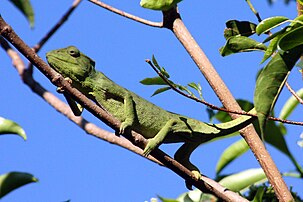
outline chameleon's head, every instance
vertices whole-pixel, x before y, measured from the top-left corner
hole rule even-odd
[[[46,54],[47,62],[48,60],[49,65],[62,75],[64,78],[68,77],[72,80],[77,82],[82,81],[93,72],[95,71],[94,66],[95,66],[95,62],[93,60],[82,53],[74,46],[69,46],[69,47],[51,51]]]

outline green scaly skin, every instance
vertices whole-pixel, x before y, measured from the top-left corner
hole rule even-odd
[[[201,175],[197,167],[192,164],[189,159],[192,152],[201,144],[218,137],[230,134],[239,130],[251,123],[253,118],[249,116],[244,116],[229,122],[218,124],[212,124],[203,122],[181,115],[169,112],[159,107],[130,91],[113,82],[102,73],[95,70],[95,62],[87,56],[82,53],[74,46],[69,47],[48,52],[46,56],[49,65],[65,77],[71,79],[72,85],[103,108],[109,113],[122,122],[119,133],[123,133],[127,129],[131,129],[141,134],[148,139],[148,143],[144,150],[143,154],[147,156],[157,147],[163,143],[170,143],[185,142],[177,151],[174,156],[176,160],[192,171],[196,178],[200,178]],[[82,111],[76,110],[75,114],[80,115]],[[250,113],[256,114],[253,108]]]

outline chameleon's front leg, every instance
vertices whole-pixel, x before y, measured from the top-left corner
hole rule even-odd
[[[125,132],[126,128],[131,127],[134,123],[136,117],[136,113],[134,105],[134,102],[132,96],[130,94],[126,94],[124,97],[124,113],[126,118],[125,119],[121,124],[119,133],[122,134]]]
[[[156,136],[150,139],[148,139],[148,143],[145,148],[143,152],[143,156],[147,156],[157,147],[163,142],[165,138],[168,134],[168,133],[172,131],[172,126],[176,124],[177,122],[177,120],[171,119],[168,121],[167,121],[163,128],[156,134]]]
[[[57,90],[57,92],[63,94],[71,109],[75,116],[80,116],[82,114],[83,110],[83,109],[82,105],[79,104],[72,98],[60,87],[58,87]],[[72,84],[72,80],[68,77],[63,79],[65,79],[65,80],[71,84]]]

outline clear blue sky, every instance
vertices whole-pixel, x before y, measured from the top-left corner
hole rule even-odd
[[[3,202],[27,201],[32,202],[46,201],[47,202],[70,200],[74,202],[87,201],[110,201],[142,202],[158,195],[173,198],[186,191],[183,180],[170,171],[126,150],[89,136],[30,91],[20,80],[7,55],[1,50],[0,86],[1,98],[0,116],[17,121],[29,135],[26,143],[16,136],[1,136],[0,143],[1,152],[0,159],[0,173],[15,171],[30,172],[40,179],[39,183],[26,185],[3,198]],[[138,84],[141,79],[156,75],[144,61],[154,53],[158,61],[171,74],[174,81],[184,84],[192,81],[202,83],[204,98],[209,102],[220,105],[218,100],[195,65],[172,33],[165,29],[152,28],[126,19],[109,12],[84,0],[65,25],[48,41],[39,54],[43,59],[47,51],[72,45],[77,47],[96,61],[96,67],[118,83],[168,110],[187,115],[208,122],[205,106],[197,104],[171,92],[149,98],[155,89]],[[218,50],[224,43],[223,30],[227,20],[232,19],[256,21],[244,0],[214,1],[186,0],[178,5],[185,24],[205,52],[236,98],[246,99],[252,101],[256,72],[261,68],[259,64],[263,53],[250,53],[234,55],[224,58],[220,56]],[[30,30],[25,18],[7,1],[2,1],[0,11],[2,16],[28,45],[32,46],[56,23],[73,1],[32,1],[35,12],[36,21],[34,30]],[[192,156],[192,160],[206,176],[214,177],[216,163],[222,151],[239,137],[200,146]],[[279,15],[295,18],[296,13],[294,2],[287,6],[280,0],[270,7],[266,0],[253,1],[262,18]],[[154,21],[161,21],[161,13],[140,8],[139,1],[113,1],[112,5],[129,12]],[[249,151],[224,170],[226,174],[260,166]],[[302,166],[302,150],[296,144],[303,127],[287,126],[288,130],[287,140],[290,148]],[[293,166],[285,156],[270,146],[267,146],[281,172],[293,170]],[[57,95],[55,88],[40,72],[35,70],[34,78],[49,90]],[[295,90],[302,88],[302,78],[295,67],[289,81]],[[286,178],[286,183],[303,196],[302,180]],[[275,109],[277,114],[291,93],[285,89]],[[113,131],[98,120],[86,112],[84,116],[101,127]],[[179,145],[165,145],[160,148],[172,155]],[[302,121],[301,107],[289,118]]]

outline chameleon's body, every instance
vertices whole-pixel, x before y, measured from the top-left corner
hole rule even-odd
[[[169,112],[151,103],[143,98],[113,82],[102,73],[94,69],[95,62],[79,51],[76,47],[71,46],[69,47],[48,52],[47,57],[48,63],[57,71],[65,77],[71,79],[72,85],[88,97],[93,100],[116,118],[121,121],[120,131],[122,134],[127,127],[141,134],[148,139],[148,144],[144,150],[144,155],[147,155],[158,146],[163,143],[168,143],[185,142],[178,150],[175,155],[175,159],[192,171],[196,176],[200,176],[199,171],[194,165],[190,163],[189,158],[192,152],[197,146],[214,138],[230,134],[238,130],[251,123],[252,118],[248,116],[243,116],[235,120],[226,123],[218,124],[211,124],[203,122],[181,115]]]

